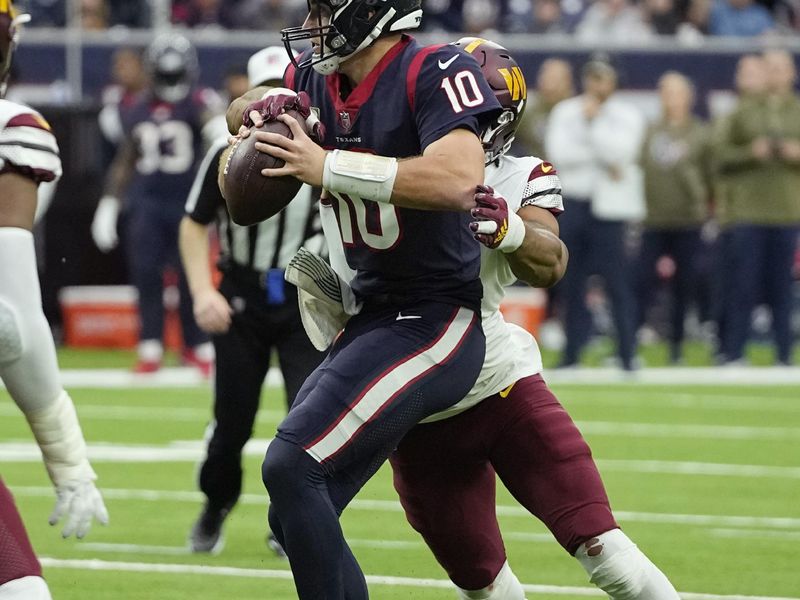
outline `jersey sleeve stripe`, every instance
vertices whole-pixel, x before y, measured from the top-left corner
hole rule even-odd
[[[410,64],[407,74],[407,92],[409,105],[413,113],[415,107],[417,80],[425,59],[432,53],[446,45],[440,43],[439,45],[429,46],[422,49],[415,55]]]
[[[0,146],[5,147],[16,147],[38,152],[43,152],[51,154],[57,157],[60,155],[52,148],[44,145],[19,141],[0,141]],[[0,155],[5,153],[1,148],[0,150]]]
[[[27,113],[19,114],[11,118],[6,124],[5,128],[24,127],[31,127],[49,132],[51,131],[50,126],[44,118],[35,114]]]
[[[0,131],[0,145],[4,146],[17,145],[28,148],[51,152],[56,155],[59,155],[56,139],[50,132],[39,128],[24,126],[19,126],[9,129],[7,128]]]

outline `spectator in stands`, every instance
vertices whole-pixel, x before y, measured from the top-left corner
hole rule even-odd
[[[536,0],[533,4],[532,22],[530,28],[530,33],[543,34],[547,34],[568,33],[569,28],[564,16],[560,0]]]
[[[221,0],[186,0],[173,2],[172,17],[173,23],[180,24],[193,28],[204,27],[215,27],[232,28],[234,25],[232,16],[236,3],[229,0],[225,3]]]
[[[744,37],[761,35],[774,29],[775,25],[773,18],[768,9],[752,0],[714,0],[709,17],[708,30],[709,34],[720,36],[733,36]]]
[[[650,26],[645,20],[639,7],[633,4],[628,0],[596,0],[585,13],[575,32],[579,40],[591,43],[601,42],[620,43],[637,43],[651,38],[653,34]]]
[[[303,0],[240,0],[237,7],[233,10],[235,26],[244,29],[269,29],[278,30],[303,22],[307,12],[307,3]]]
[[[110,15],[109,19],[110,25],[120,25],[133,28],[142,28],[150,26],[150,3],[145,0],[107,0]]]
[[[463,21],[464,31],[471,34],[482,34],[488,32],[496,32],[499,26],[500,10],[501,10],[500,3],[493,0],[465,0],[463,8]]]
[[[105,30],[108,26],[108,9],[105,0],[81,0],[80,8],[81,28],[85,30]]]
[[[31,16],[31,25],[38,27],[64,27],[66,24],[66,0],[30,0],[25,4],[21,4],[23,11]]]
[[[649,23],[654,33],[660,35],[673,35],[677,33],[682,20],[681,16],[674,0],[644,0],[642,6],[646,19]]]
[[[566,310],[565,321],[567,344],[560,366],[575,366],[592,332],[592,319],[585,302],[589,276],[596,272],[604,278],[607,295],[611,301],[618,342],[618,352],[623,370],[634,369],[635,337],[635,301],[624,241],[627,225],[644,217],[644,203],[640,168],[638,162],[646,122],[637,108],[614,96],[618,79],[616,69],[606,60],[594,57],[582,69],[583,94],[557,104],[551,114],[545,140],[546,157],[557,165],[569,209],[560,218],[561,236],[570,251],[570,266],[558,289]]]
[[[575,95],[572,67],[566,60],[552,58],[544,61],[538,72],[536,82],[536,89],[532,90],[531,97],[523,115],[521,123],[517,133],[517,142],[524,146],[524,155],[532,155],[544,158],[546,155],[544,146],[547,123],[550,113],[555,105]]]
[[[425,0],[423,4],[424,12],[425,16],[422,24],[425,30],[430,31],[435,31],[439,30],[448,31],[463,31],[463,8],[464,0]]]
[[[745,97],[719,130],[715,155],[720,172],[725,179],[726,211],[725,255],[726,269],[723,282],[723,299],[721,361],[734,364],[743,363],[745,346],[749,335],[753,308],[763,297],[771,309],[777,363],[790,365],[793,343],[791,325],[792,272],[800,215],[798,192],[800,188],[800,101],[794,91],[796,69],[792,55],[784,51],[774,50],[765,53],[766,94]]]
[[[708,218],[710,194],[708,133],[706,125],[691,113],[695,98],[693,85],[683,74],[668,71],[658,82],[662,109],[662,118],[649,127],[643,147],[642,162],[645,179],[645,196],[647,207],[638,272],[638,294],[639,326],[643,324],[657,281],[657,262],[665,255],[671,256],[675,269],[672,278],[673,288],[669,338],[671,363],[680,362],[686,310],[696,288],[697,267],[702,245],[701,228]]]

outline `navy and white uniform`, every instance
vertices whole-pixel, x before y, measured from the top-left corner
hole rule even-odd
[[[124,136],[135,144],[137,157],[134,173],[125,193],[125,227],[127,242],[126,254],[131,278],[138,291],[141,322],[140,340],[161,340],[163,328],[163,272],[168,265],[179,272],[180,314],[184,342],[187,347],[195,346],[207,340],[194,321],[190,295],[180,263],[177,243],[179,223],[184,213],[184,204],[191,188],[198,164],[203,155],[202,127],[214,99],[213,92],[198,90],[176,104],[164,102],[148,94],[142,95],[136,103],[121,114]]]
[[[480,247],[468,229],[469,213],[415,210],[334,193],[329,205],[321,208],[335,213],[349,268],[355,272],[352,286],[364,309],[350,320],[321,366],[308,378],[267,453],[262,474],[271,498],[270,524],[288,551],[300,599],[366,598],[366,585],[338,526],[338,515],[386,458],[407,431],[419,421],[460,401],[478,377],[485,353],[485,342],[480,323]],[[427,146],[459,127],[478,133],[500,108],[474,59],[453,46],[422,47],[405,34],[358,86],[348,91],[346,78],[337,73],[324,77],[309,69],[286,71],[285,87],[308,93],[327,129],[322,146],[403,158],[420,156]]]

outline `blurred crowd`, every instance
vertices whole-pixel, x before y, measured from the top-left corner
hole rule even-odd
[[[642,43],[657,35],[676,35],[689,38],[705,35],[722,36],[756,36],[800,31],[800,0],[424,0],[424,29],[430,31],[454,31],[489,35],[493,32],[570,34],[588,42],[602,41],[624,43]],[[205,27],[278,30],[289,25],[300,25],[307,13],[305,0],[172,0],[172,23],[194,28]],[[80,22],[85,29],[103,29],[116,26],[147,27],[151,24],[150,2],[146,0],[80,0]],[[20,3],[33,17],[32,25],[63,27],[67,21],[67,0],[28,0]]]
[[[751,337],[754,309],[764,306],[760,327],[774,342],[776,364],[792,363],[794,293],[800,212],[800,99],[796,91],[797,71],[793,55],[780,49],[740,57],[734,85],[738,98],[730,110],[707,122],[696,115],[694,83],[677,71],[666,72],[659,80],[660,117],[648,120],[638,105],[617,90],[617,71],[608,58],[592,58],[575,78],[569,63],[554,58],[543,62],[518,137],[518,153],[542,156],[557,165],[567,209],[560,219],[561,235],[570,251],[570,266],[562,282],[552,290],[551,315],[564,326],[562,366],[580,363],[582,351],[600,329],[616,335],[619,364],[626,369],[637,368],[637,342],[655,332],[668,341],[671,362],[682,361],[686,319],[691,312],[695,323],[705,323],[720,364],[739,364],[745,360],[745,346]]]

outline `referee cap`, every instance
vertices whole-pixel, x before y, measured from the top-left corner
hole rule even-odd
[[[248,61],[247,70],[250,87],[257,87],[269,81],[282,79],[285,71],[290,63],[290,60],[284,47],[272,46],[263,49],[252,55]]]

